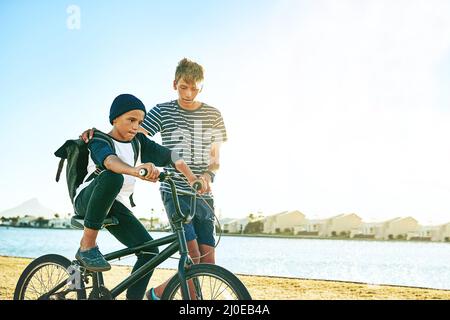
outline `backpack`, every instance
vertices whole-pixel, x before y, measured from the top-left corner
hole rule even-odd
[[[89,157],[89,153],[88,144],[81,139],[74,140],[68,140],[53,154],[57,157],[61,158],[58,167],[56,177],[56,182],[59,182],[60,177],[64,164],[65,160],[67,160],[66,173],[67,186],[72,204],[74,204],[74,196],[75,198],[77,188],[85,181],[89,181],[93,179],[105,170],[98,166],[95,172],[93,173],[85,180],[87,173],[87,169]],[[112,150],[115,152],[114,142],[110,136],[98,130],[94,129],[94,135],[91,141],[97,140],[101,140],[109,144]],[[139,156],[139,149],[140,149],[138,140],[135,138],[131,141],[134,153],[134,162],[136,163]],[[130,203],[134,208],[135,205],[131,194],[130,199]]]

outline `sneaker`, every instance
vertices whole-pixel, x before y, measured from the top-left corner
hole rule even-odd
[[[150,290],[146,292],[146,296],[148,300],[153,300],[155,301],[160,300],[160,297],[157,296],[155,292],[154,288],[151,288]]]
[[[108,263],[100,252],[98,246],[90,249],[86,251],[81,251],[79,248],[75,256],[75,257],[87,270],[95,272],[100,272],[107,271],[111,269],[111,265]]]

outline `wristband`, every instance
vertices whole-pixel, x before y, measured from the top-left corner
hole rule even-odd
[[[211,182],[213,183],[214,181],[215,175],[212,171],[208,170],[207,169],[204,173],[208,174],[211,178]]]

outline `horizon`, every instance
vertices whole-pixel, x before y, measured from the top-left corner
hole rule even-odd
[[[221,166],[213,186],[217,215],[239,219],[251,213],[273,213],[285,210],[299,210],[309,216],[332,216],[343,212],[354,213],[369,220],[385,220],[398,216],[410,216],[427,225],[446,223],[450,220],[450,125],[450,1],[345,1],[251,0],[243,2],[233,0],[223,3],[206,1],[161,3],[141,1],[75,1],[71,7],[67,1],[48,1],[32,2],[1,1],[0,6],[0,39],[4,45],[0,54],[1,125],[0,135],[6,150],[0,159],[2,171],[2,211],[17,206],[25,199],[36,198],[58,212],[73,212],[63,174],[59,183],[54,182],[58,160],[52,153],[66,140],[75,138],[86,129],[93,127],[103,130],[109,129],[108,114],[112,100],[120,93],[129,92],[140,98],[148,110],[156,104],[176,99],[176,93],[171,86],[176,64],[185,56],[205,67],[204,88],[198,99],[218,108],[223,115],[229,138],[221,150]],[[150,210],[161,211],[163,207],[157,185],[137,181],[134,197],[137,207],[133,210],[137,217],[149,217]],[[159,134],[154,141],[162,142]]]
[[[36,198],[32,198],[14,207],[4,210],[0,210],[0,218],[5,218],[9,219],[17,217],[21,218],[24,217],[32,217],[50,219],[54,218],[57,213],[60,219],[67,219],[75,214],[72,212],[57,212],[43,204]],[[251,215],[256,216],[254,217],[264,219],[271,216],[286,213],[296,212],[297,211],[304,215],[306,220],[310,221],[319,220],[326,220],[337,216],[344,215],[354,214],[361,218],[362,223],[380,223],[398,219],[408,218],[410,217],[418,221],[418,225],[425,227],[438,226],[445,225],[450,223],[450,218],[445,222],[430,224],[423,224],[417,217],[411,216],[395,216],[385,219],[372,220],[365,218],[356,212],[351,212],[320,216],[311,216],[301,210],[296,209],[292,210],[278,211],[277,212],[265,214],[261,212],[249,212],[246,216],[238,217],[234,217],[224,216],[220,217],[216,215],[219,220],[223,220],[230,219],[234,221],[237,220],[242,220],[247,218]],[[44,206],[45,208],[53,211],[52,216],[48,216],[28,214],[17,216],[4,216],[3,213],[9,211],[24,204],[34,201],[35,199],[39,204]],[[149,220],[152,218],[156,218],[163,222],[168,222],[167,216],[162,212],[154,212],[157,216],[151,216],[150,214],[151,208],[147,215],[137,216],[138,219],[145,219]]]

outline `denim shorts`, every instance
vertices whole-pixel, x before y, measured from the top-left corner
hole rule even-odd
[[[196,209],[196,213],[191,222],[187,224],[183,224],[185,232],[186,241],[191,241],[197,239],[198,244],[207,245],[213,247],[215,246],[214,204],[213,199],[197,199]],[[171,217],[176,213],[171,193],[161,192],[162,199],[167,213]],[[190,213],[191,196],[179,195],[178,197],[181,211],[185,214]]]

